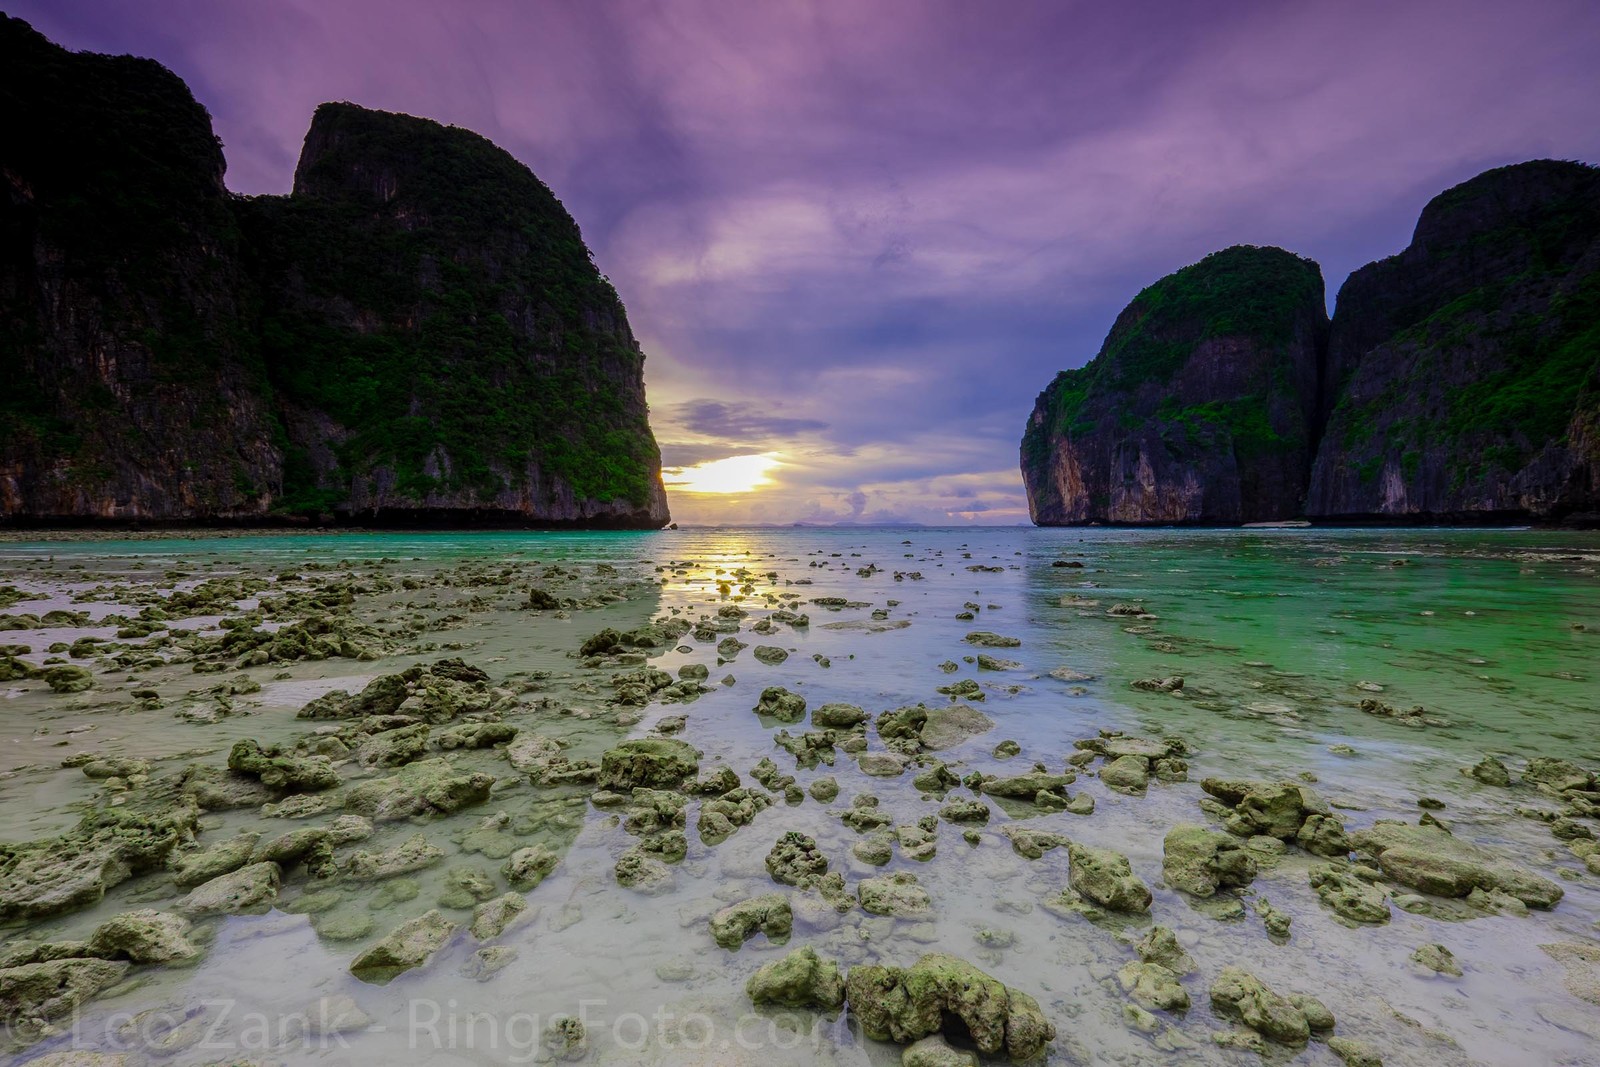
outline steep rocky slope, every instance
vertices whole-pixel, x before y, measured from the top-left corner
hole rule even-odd
[[[223,157],[206,113],[179,79],[152,61],[65,52],[13,18],[0,22],[0,103],[19,128],[0,142],[0,374],[0,521],[271,521],[307,517],[376,523],[662,526],[669,518],[643,391],[642,356],[615,291],[594,265],[575,223],[548,188],[511,156],[472,132],[340,103],[317,109],[289,197],[236,198],[223,187]]]
[[[1340,290],[1329,346],[1331,416],[1311,477],[1308,513],[1328,518],[1553,519],[1600,511],[1600,168],[1539,160],[1487,172],[1434,198],[1422,212],[1411,243],[1402,253],[1355,271]]]
[[[1426,206],[1405,251],[1355,271],[1341,288],[1331,326],[1320,318],[1321,280],[1315,265],[1274,249],[1230,249],[1145,289],[1119,317],[1099,355],[1084,368],[1061,373],[1038,399],[1024,433],[1021,468],[1036,523],[1233,523],[1298,517],[1352,522],[1600,521],[1600,168],[1574,163],[1536,161],[1492,170],[1439,195]]]
[[[18,20],[0,17],[0,110],[8,121],[0,145],[0,502],[0,516],[75,517],[211,516],[222,518],[260,514],[270,507],[281,462],[265,403],[264,374],[252,339],[239,232],[222,179],[224,162],[207,114],[177,77],[152,60],[66,53]]]
[[[1291,518],[1301,513],[1317,415],[1318,382],[1327,327],[1322,276],[1316,264],[1279,249],[1241,246],[1218,252],[1163,279],[1141,292],[1118,318],[1098,355],[1086,367],[1061,373],[1037,399],[1022,442],[1022,469],[1034,522],[1047,525],[1092,522],[1139,523],[1230,523]]]

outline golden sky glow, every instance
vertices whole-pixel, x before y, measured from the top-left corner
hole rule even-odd
[[[663,480],[667,487],[685,492],[709,494],[737,494],[751,492],[772,482],[767,475],[780,464],[778,452],[734,456],[684,467],[663,469]]]

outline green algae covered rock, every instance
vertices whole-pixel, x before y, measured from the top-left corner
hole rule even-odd
[[[1074,843],[1069,846],[1069,878],[1072,889],[1107,910],[1129,913],[1148,912],[1152,897],[1150,890],[1133,873],[1128,859],[1119,852]]]
[[[228,768],[233,771],[260,780],[263,785],[287,793],[312,792],[335,788],[342,782],[339,774],[325,758],[301,757],[283,753],[275,747],[266,749],[254,740],[242,740],[235,744],[229,754]]]
[[[1028,799],[1035,799],[1040,792],[1057,793],[1064,797],[1067,786],[1076,782],[1076,776],[1070,772],[1058,775],[1042,771],[1034,771],[1012,776],[974,778],[971,784],[976,791],[995,796]]]
[[[1195,824],[1180,824],[1168,832],[1163,841],[1163,872],[1167,883],[1175,889],[1201,897],[1211,897],[1221,888],[1248,886],[1258,872],[1258,862],[1238,840]]]
[[[908,919],[922,919],[931,917],[933,913],[932,899],[925,889],[918,885],[915,875],[905,872],[866,879],[857,884],[857,894],[863,909],[872,914]]]
[[[763,690],[753,711],[757,715],[773,718],[780,722],[788,724],[799,723],[805,719],[806,703],[803,697],[780,686],[772,686]]]
[[[793,920],[792,909],[786,896],[779,893],[769,893],[745,900],[726,907],[717,912],[710,921],[711,934],[716,943],[724,949],[736,950],[757,932],[763,933],[773,942],[779,944],[786,942],[792,932]]]
[[[739,828],[748,824],[762,811],[771,805],[772,797],[765,792],[747,787],[739,787],[701,804],[698,831],[703,843],[710,845],[719,844]]]
[[[344,794],[345,810],[379,822],[451,814],[466,807],[487,800],[495,778],[487,773],[459,771],[444,759],[430,759],[408,764],[391,777],[367,780],[354,785]]]
[[[1055,1029],[1044,1016],[1033,997],[1008,987],[963,959],[940,953],[931,953],[906,968],[867,964],[850,969],[846,982],[846,996],[851,1011],[869,1038],[906,1044],[944,1031],[947,1018],[958,1020],[980,1052],[990,1056],[1003,1053],[1019,1064],[1037,1057],[1055,1036]]]
[[[250,862],[260,837],[259,833],[252,831],[218,843],[206,849],[175,856],[173,880],[179,888],[190,889],[211,879],[232,872]]]
[[[17,844],[0,844],[0,919],[41,917],[71,911],[97,903],[109,889],[138,874],[163,867],[177,847],[192,840],[200,812],[186,800],[155,811],[138,811],[125,807],[95,809],[85,814],[74,828],[63,835]]]
[[[1483,784],[1501,787],[1509,787],[1512,781],[1509,771],[1504,763],[1494,756],[1486,756],[1471,768],[1463,768],[1461,773]]]
[[[804,887],[814,884],[827,872],[828,860],[820,851],[814,838],[791,830],[780,837],[766,858],[765,865],[773,880],[781,884]]]
[[[88,954],[104,959],[125,960],[139,964],[166,964],[195,958],[199,951],[189,940],[190,922],[183,917],[150,909],[122,913],[97,927],[88,940]]]
[[[1342,1062],[1347,1067],[1383,1067],[1383,1060],[1378,1050],[1368,1042],[1352,1038],[1336,1036],[1328,1039],[1328,1047]]]
[[[350,965],[350,972],[360,980],[376,984],[384,984],[405,971],[424,965],[455,933],[457,925],[435,909],[402,924],[358,956]]]
[[[513,887],[522,890],[529,890],[538,886],[558,865],[561,856],[545,845],[541,843],[517,849],[509,856],[502,868],[502,872]]]
[[[274,862],[287,871],[302,862],[309,873],[316,877],[324,877],[333,873],[334,867],[333,852],[334,842],[332,833],[325,827],[307,827],[286,833],[270,841],[258,845],[251,857],[251,862]]]
[[[23,1031],[67,1014],[102,991],[120,981],[130,966],[127,962],[92,958],[69,958],[0,969],[0,1018]]]
[[[1339,856],[1349,852],[1349,843],[1343,838],[1342,828],[1323,799],[1309,787],[1290,781],[1269,782],[1208,778],[1201,782],[1204,791],[1233,809],[1226,821],[1229,830],[1241,836],[1271,836],[1287,842],[1298,840],[1302,846],[1323,855]]]
[[[1317,893],[1321,902],[1350,923],[1377,925],[1387,923],[1391,917],[1387,892],[1381,887],[1366,881],[1345,869],[1328,865],[1313,868],[1309,875],[1310,883]]]
[[[901,1067],[979,1067],[979,1060],[973,1053],[954,1048],[938,1033],[912,1043],[904,1051],[901,1058]]]
[[[177,907],[185,913],[202,916],[228,914],[265,913],[276,899],[282,872],[276,863],[258,862],[213,879],[195,888]]]
[[[836,964],[819,957],[814,949],[808,946],[793,951],[781,959],[764,964],[747,982],[746,990],[753,1004],[813,1009],[829,1014],[835,1014],[843,1008],[845,999],[845,984]]]
[[[606,751],[602,756],[600,770],[600,784],[603,788],[625,791],[635,787],[672,788],[698,774],[699,751],[683,741],[667,738],[646,738],[626,741]]]
[[[60,693],[76,693],[86,691],[93,687],[93,676],[89,670],[79,666],[63,664],[47,668],[43,673],[44,680],[53,691]]]
[[[446,728],[434,736],[435,743],[442,750],[489,748],[512,741],[519,732],[519,728],[511,724],[502,722],[472,722]]]
[[[1143,757],[1132,754],[1126,754],[1111,760],[1101,767],[1098,775],[1108,788],[1129,795],[1142,795],[1147,788],[1149,771],[1148,763]]]
[[[353,853],[344,864],[344,876],[354,881],[378,881],[421,870],[437,864],[445,855],[443,850],[430,842],[424,834],[418,833],[396,846],[382,852],[362,850]]]
[[[1236,1021],[1257,1032],[1270,1041],[1296,1047],[1304,1046],[1309,1042],[1310,1028],[1306,1014],[1288,999],[1274,992],[1256,977],[1239,967],[1225,967],[1211,986],[1209,992],[1212,1008],[1220,1016]]]
[[[510,892],[479,904],[474,909],[469,929],[473,937],[481,941],[486,941],[497,937],[519,916],[527,910],[527,901],[520,893]]]
[[[869,714],[858,706],[845,703],[827,703],[812,711],[811,720],[813,725],[819,728],[832,729],[851,730],[864,725],[869,718]]]
[[[1381,820],[1371,828],[1353,835],[1355,847],[1374,856],[1385,874],[1402,884],[1423,893],[1452,898],[1467,897],[1475,890],[1504,893],[1533,908],[1553,908],[1565,893],[1559,885],[1511,862],[1494,851],[1458,838],[1439,828]]]

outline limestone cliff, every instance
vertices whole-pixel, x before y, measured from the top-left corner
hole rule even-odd
[[[0,155],[0,518],[152,518],[170,516],[240,517],[264,514],[272,505],[282,463],[251,330],[239,232],[222,179],[224,162],[207,114],[177,77],[151,60],[66,53],[20,21],[0,16],[0,110],[8,119]]]
[[[222,154],[206,113],[178,78],[150,60],[67,53],[13,18],[0,21],[0,103],[17,128],[0,142],[0,373],[0,522],[271,521],[309,517],[371,523],[660,526],[669,519],[643,389],[642,356],[615,291],[594,265],[576,224],[548,188],[512,157],[478,135],[425,120],[332,103],[316,111],[290,196],[238,198],[225,191]]]
[[[1301,514],[1317,416],[1318,382],[1327,327],[1322,276],[1316,264],[1279,249],[1241,246],[1218,252],[1163,279],[1141,292],[1118,318],[1098,355],[1085,367],[1060,373],[1037,399],[1022,442],[1022,469],[1034,522],[1044,525],[1083,523],[1233,523],[1293,518]]]
[[[1308,512],[1335,519],[1482,520],[1564,519],[1600,513],[1600,167],[1538,160],[1490,171],[1441,194],[1424,207],[1410,245],[1400,254],[1356,270],[1340,290],[1330,338],[1328,392],[1331,414],[1311,478]]]

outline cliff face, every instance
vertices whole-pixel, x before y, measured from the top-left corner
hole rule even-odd
[[[1600,521],[1600,167],[1537,160],[1489,171],[1436,197],[1424,210],[1406,250],[1354,272],[1340,290],[1331,326],[1321,316],[1321,279],[1315,265],[1273,249],[1233,249],[1210,257],[1146,289],[1119,317],[1099,355],[1082,369],[1060,373],[1036,402],[1022,442],[1022,470],[1035,523],[1230,523],[1298,517],[1340,521]]]
[[[1318,385],[1327,326],[1321,271],[1315,264],[1276,248],[1236,247],[1216,253],[1149,286],[1120,314],[1098,356],[1083,368],[1061,373],[1037,399],[1022,442],[1022,470],[1034,522],[1044,525],[1080,523],[1233,523],[1291,518],[1301,513],[1318,411]]]
[[[232,198],[222,185],[223,159],[206,114],[178,78],[151,61],[68,53],[11,19],[0,23],[0,107],[21,120],[20,136],[0,141],[6,198],[0,209],[0,371],[17,387],[0,392],[0,520],[263,521],[305,515],[356,521],[660,527],[669,518],[642,386],[642,356],[613,287],[596,270],[575,223],[547,187],[507,153],[468,131],[339,103],[317,109],[289,197]]]
[[[1412,242],[1402,253],[1354,272],[1339,292],[1329,347],[1331,414],[1311,479],[1308,512],[1327,518],[1558,518],[1600,511],[1600,252],[1600,168],[1541,160],[1490,171],[1439,195],[1422,212]]]
[[[182,515],[233,517],[260,514],[273,504],[281,468],[249,321],[238,230],[222,180],[224,162],[207,114],[177,77],[149,59],[68,54],[18,20],[0,16],[0,112],[7,116],[7,133],[0,141],[0,507],[0,517],[140,519]]]

